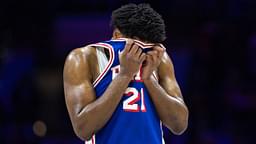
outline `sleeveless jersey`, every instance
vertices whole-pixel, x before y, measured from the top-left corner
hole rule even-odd
[[[160,120],[156,112],[154,105],[151,100],[148,91],[143,82],[141,78],[141,69],[129,84],[121,100],[116,109],[109,120],[104,127],[97,132],[90,140],[85,142],[85,144],[164,144],[162,129],[162,125]],[[109,51],[109,59],[107,64],[93,84],[96,94],[96,98],[98,98],[104,93],[108,86],[115,77],[120,72],[119,54],[125,47],[126,39],[120,39],[116,40],[112,40],[98,43],[90,45],[91,46],[104,48]],[[139,41],[135,41],[140,47],[144,49],[143,51],[147,51],[153,46],[150,44],[145,44]]]

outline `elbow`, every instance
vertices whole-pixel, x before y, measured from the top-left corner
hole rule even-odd
[[[87,127],[85,123],[76,122],[78,123],[74,124],[73,128],[76,135],[78,137],[83,141],[85,141],[90,140],[93,134],[93,132],[91,132],[89,127]]]
[[[179,135],[183,134],[186,130],[188,126],[188,117],[189,113],[186,107],[184,111],[182,114],[181,114],[179,118],[178,117],[174,123],[175,123],[175,124],[172,129],[172,131],[175,135]]]
[[[176,123],[176,125],[171,128],[172,133],[176,135],[181,135],[186,131],[188,124],[188,123],[189,122],[186,121],[182,122]]]
[[[82,140],[83,141],[90,140],[91,136],[92,135],[86,134],[86,131],[84,130],[85,129],[79,126],[75,126],[77,127],[74,127],[74,129],[76,136]]]
[[[186,130],[188,126],[188,117],[189,113],[187,109],[184,110],[184,111],[177,116],[175,116],[168,121],[164,123],[167,127],[167,128],[171,130],[173,134],[178,135],[179,135],[183,134]]]

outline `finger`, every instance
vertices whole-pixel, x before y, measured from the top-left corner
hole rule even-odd
[[[156,62],[158,57],[157,53],[158,55],[158,52],[154,50],[155,51],[151,51],[147,53],[150,57],[151,56],[153,61]]]
[[[155,46],[153,49],[158,52],[157,55],[160,59],[163,55],[165,51],[165,48],[159,46]]]
[[[163,49],[165,52],[166,49],[164,45],[160,43],[158,43],[153,47],[159,47]]]
[[[165,51],[161,52],[160,52],[158,56],[160,58],[162,58],[165,52]]]
[[[131,49],[133,44],[134,44],[134,41],[131,39],[127,39],[126,42],[125,47],[123,51],[124,54],[127,54],[130,50]]]
[[[165,53],[165,49],[160,50],[162,51],[158,51],[158,58],[162,58],[164,53]]]
[[[147,52],[147,55],[152,55],[150,56],[156,55],[157,57],[158,52],[156,50],[152,50],[152,51]]]
[[[137,50],[135,55],[136,55],[137,58],[139,58],[143,52],[141,48],[137,48],[139,49]]]
[[[142,53],[139,58],[139,59],[141,63],[146,59],[147,55],[144,53]]]
[[[165,49],[159,46],[155,46],[154,45],[153,50],[155,50],[159,52],[164,52],[165,50]]]
[[[138,45],[134,44],[133,44],[130,50],[130,53],[133,54],[134,54],[138,51],[139,47]]]
[[[164,49],[158,45],[156,45],[152,48],[155,50],[159,51],[163,51]]]

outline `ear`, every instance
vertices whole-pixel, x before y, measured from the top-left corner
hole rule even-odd
[[[112,39],[116,39],[121,38],[123,37],[122,33],[118,30],[120,29],[115,28],[113,32]]]

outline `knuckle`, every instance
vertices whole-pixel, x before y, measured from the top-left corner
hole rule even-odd
[[[140,47],[138,50],[139,53],[142,53],[142,49]]]
[[[133,47],[134,48],[137,50],[139,48],[137,44],[134,44]]]
[[[128,38],[127,41],[129,43],[133,43],[135,41],[132,39]]]
[[[131,46],[133,43],[133,41],[129,40],[131,41],[127,41],[126,45],[129,46]]]
[[[133,42],[128,40],[126,43],[126,46],[130,46],[134,43]]]
[[[130,59],[131,57],[132,59],[132,55],[129,53],[125,56]]]
[[[128,43],[129,45],[133,45],[134,42],[133,41],[129,41]]]

